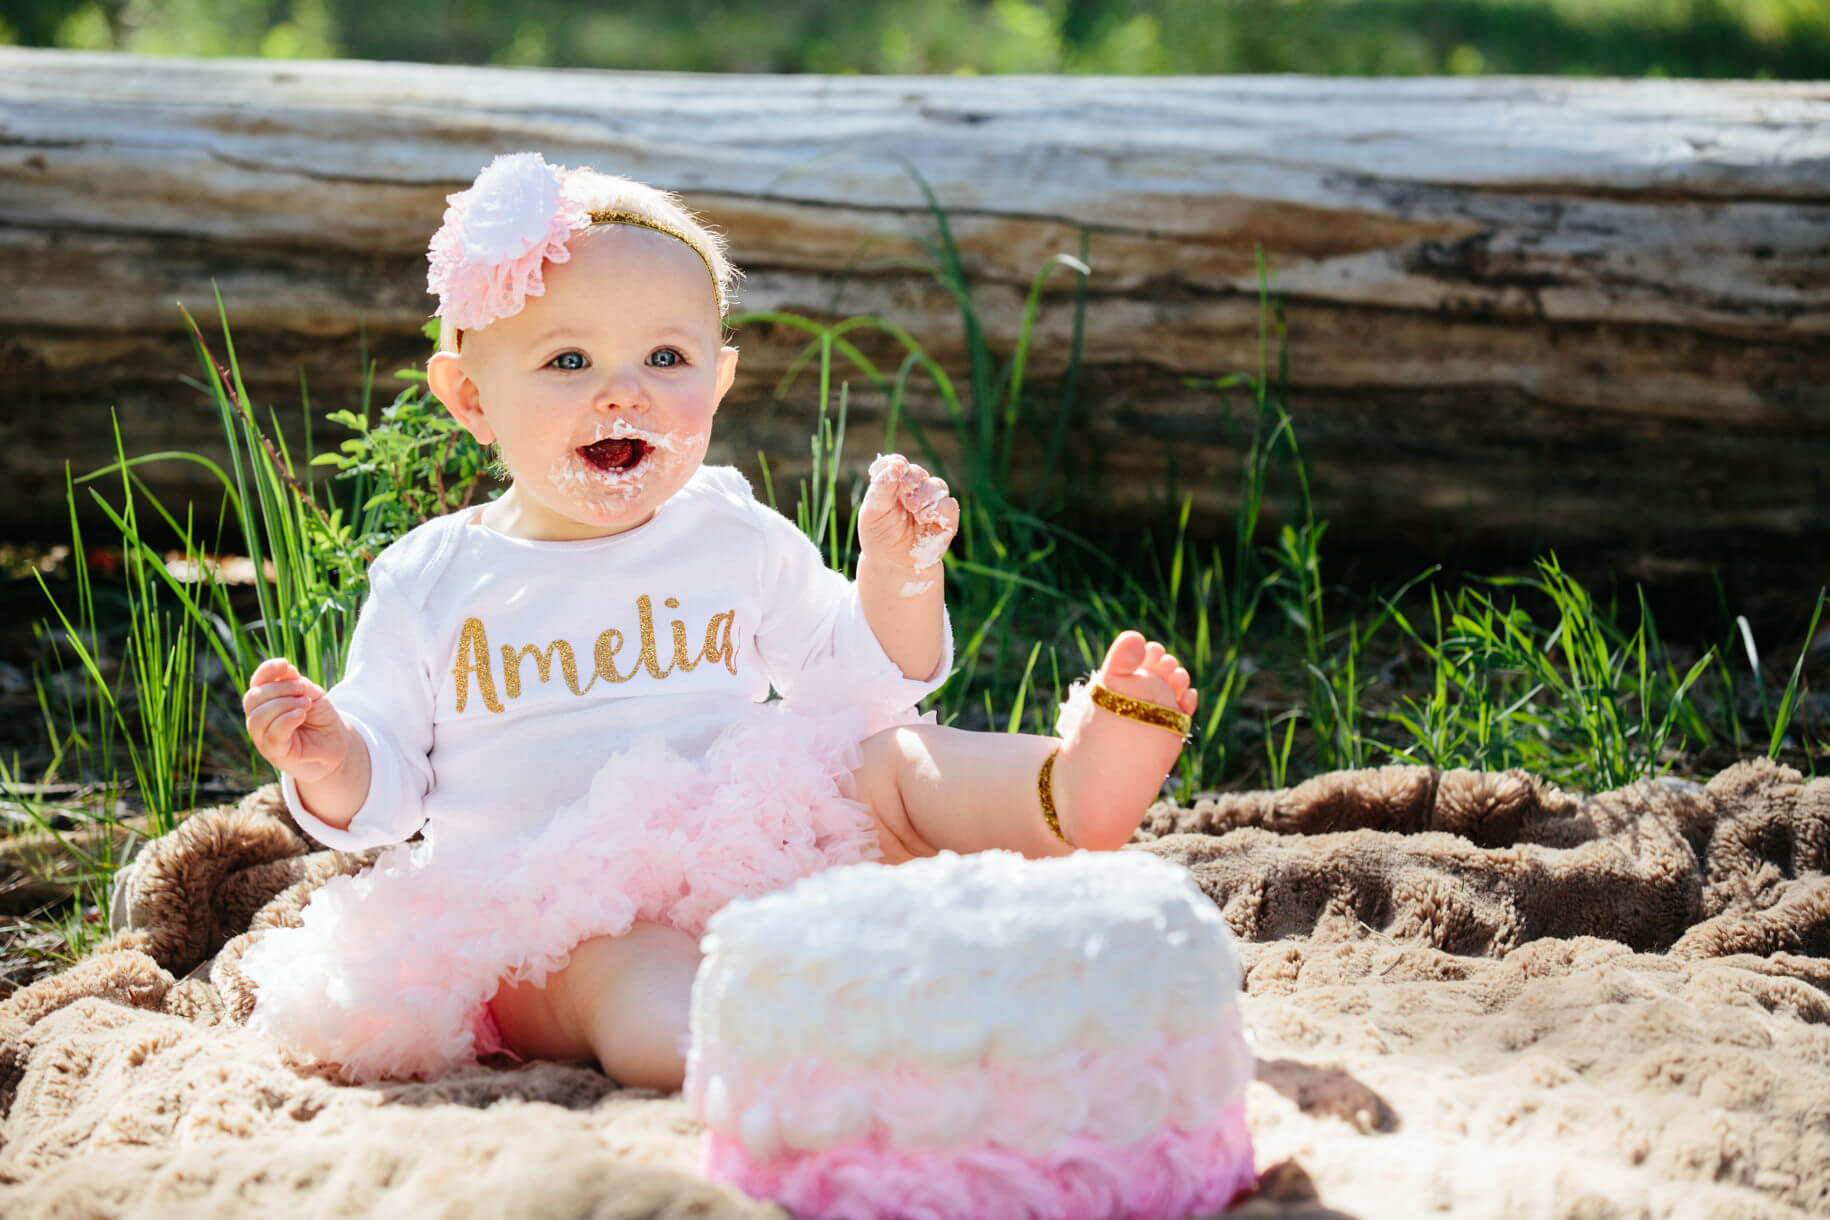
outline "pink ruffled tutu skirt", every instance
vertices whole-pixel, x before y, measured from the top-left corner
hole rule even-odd
[[[241,963],[259,991],[250,1023],[304,1058],[334,1065],[343,1079],[429,1078],[492,1049],[487,1001],[504,981],[542,983],[583,939],[625,933],[637,921],[665,923],[697,937],[710,917],[733,899],[768,893],[832,866],[877,858],[877,826],[865,805],[842,796],[838,782],[857,766],[862,737],[892,720],[849,709],[808,714],[778,702],[748,708],[700,758],[683,758],[658,737],[645,739],[606,760],[584,797],[560,810],[540,830],[519,838],[438,841],[392,847],[362,875],[333,879],[313,895],[298,926],[274,930],[249,948]]]

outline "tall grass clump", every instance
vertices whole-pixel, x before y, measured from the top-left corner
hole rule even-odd
[[[733,320],[801,331],[809,340],[776,388],[786,398],[811,371],[818,419],[799,509],[803,526],[839,568],[856,558],[841,499],[862,495],[861,461],[843,460],[847,422],[856,431],[855,375],[881,400],[885,450],[906,429],[928,465],[947,479],[964,506],[960,534],[946,560],[958,646],[955,674],[934,700],[944,722],[1045,733],[1070,681],[1095,667],[1111,637],[1133,626],[1160,640],[1189,666],[1201,701],[1192,740],[1177,769],[1177,789],[1286,782],[1311,773],[1392,761],[1489,768],[1525,767],[1565,785],[1598,790],[1661,774],[1686,753],[1741,731],[1734,707],[1697,697],[1706,673],[1733,691],[1735,678],[1718,649],[1680,667],[1663,644],[1644,596],[1634,589],[1630,613],[1600,602],[1550,555],[1527,576],[1442,586],[1438,567],[1369,598],[1328,584],[1322,548],[1329,524],[1318,518],[1287,397],[1287,341],[1262,259],[1257,370],[1190,384],[1211,390],[1244,420],[1231,535],[1223,544],[1191,542],[1186,498],[1168,526],[1104,547],[1068,528],[1053,497],[1073,416],[1088,276],[1087,247],[1051,258],[1034,275],[1008,356],[991,345],[944,213],[928,194],[934,236],[926,241],[927,270],[957,305],[966,358],[956,381],[900,326],[872,315],[829,323],[778,311]],[[1058,397],[1042,399],[1025,380],[1031,336],[1050,276],[1073,272],[1074,337]],[[1766,720],[1770,727],[1798,712],[1800,669]],[[942,421],[945,451],[917,420],[917,394]],[[864,336],[889,341],[891,357],[865,355]],[[1756,661],[1752,686],[1766,690]]]
[[[1826,606],[1830,604],[1830,588],[1820,590],[1795,663],[1775,706],[1769,705],[1758,652],[1748,621],[1744,616],[1737,617],[1736,629],[1745,648],[1763,722],[1769,732],[1765,756],[1775,760],[1787,743],[1793,720],[1799,711],[1803,672],[1806,658],[1817,638],[1817,629]],[[1830,726],[1818,726],[1825,734],[1825,745],[1830,748]]]
[[[1259,367],[1255,372],[1204,383],[1218,394],[1246,397],[1250,435],[1243,437],[1231,546],[1201,546],[1187,537],[1191,500],[1182,500],[1171,535],[1144,533],[1105,548],[1063,524],[1058,511],[1067,499],[1056,483],[1086,474],[1066,470],[1065,447],[1074,414],[1089,267],[1084,233],[1078,254],[1059,253],[1044,262],[1031,281],[1010,354],[1000,358],[988,338],[943,209],[927,194],[935,235],[925,241],[927,270],[958,307],[967,365],[958,383],[900,326],[872,315],[829,323],[781,312],[740,315],[733,325],[764,324],[803,332],[809,340],[776,387],[781,398],[812,370],[818,422],[812,444],[813,476],[802,485],[802,524],[838,568],[856,559],[833,525],[842,469],[852,470],[847,490],[853,504],[863,491],[857,463],[846,466],[841,453],[853,374],[881,396],[886,450],[906,428],[926,464],[946,478],[962,503],[961,530],[947,558],[950,606],[960,635],[955,674],[934,700],[943,722],[1046,733],[1070,682],[1097,666],[1111,637],[1135,627],[1161,641],[1188,666],[1201,702],[1191,742],[1177,768],[1182,794],[1249,767],[1258,741],[1271,741],[1279,726],[1249,722],[1240,702],[1256,666],[1250,643],[1266,604],[1300,637],[1308,698],[1298,709],[1279,715],[1286,764],[1298,721],[1306,726],[1321,767],[1360,765],[1367,745],[1357,726],[1366,679],[1355,669],[1365,628],[1355,620],[1331,630],[1325,615],[1319,546],[1327,523],[1315,521],[1293,424],[1281,398],[1287,372],[1282,323],[1261,264]],[[1073,334],[1059,396],[1043,402],[1026,381],[1030,343],[1048,280],[1062,271],[1073,273]],[[1277,482],[1288,482],[1293,506],[1271,545],[1260,539],[1267,500]],[[938,408],[950,444],[944,452],[910,407],[917,388]],[[858,339],[869,332],[890,341],[895,367],[865,354]],[[764,464],[767,495],[777,494]],[[830,407],[837,384],[837,427]]]
[[[88,819],[113,827],[116,796],[126,796],[145,813],[145,834],[165,834],[195,802],[205,768],[259,778],[262,766],[242,732],[239,696],[254,668],[267,656],[285,655],[326,686],[339,676],[370,561],[381,548],[424,518],[456,507],[475,493],[487,462],[483,451],[428,396],[421,373],[401,371],[407,387],[371,421],[372,367],[366,359],[361,409],[327,416],[354,434],[329,453],[312,453],[309,392],[300,384],[308,449],[295,456],[271,411],[262,419],[250,403],[226,317],[222,317],[219,360],[193,316],[183,314],[205,376],[195,385],[211,399],[222,427],[227,464],[190,451],[126,454],[116,431],[116,460],[102,470],[68,479],[67,495],[74,560],[73,588],[57,592],[38,575],[50,612],[45,628],[53,658],[72,662],[85,681],[75,696],[38,683],[45,730],[54,744],[50,778],[78,779],[100,796]],[[162,461],[201,466],[221,490],[220,512],[205,523],[188,510],[181,521],[147,488],[140,471]],[[104,587],[91,572],[79,509],[85,502],[106,517],[121,558],[116,580]],[[220,556],[245,556],[255,578],[242,584],[224,578]],[[16,767],[0,775],[0,791],[18,798],[26,786]],[[105,619],[125,618],[125,633],[111,642]],[[331,466],[331,479],[312,481],[313,466]],[[93,860],[98,877],[112,872],[113,860]],[[179,552],[168,558],[164,541],[176,537]],[[120,656],[104,656],[105,640]]]
[[[1669,750],[1683,734],[1690,690],[1717,659],[1711,649],[1679,675],[1662,654],[1651,609],[1639,595],[1635,628],[1629,633],[1551,556],[1538,560],[1536,576],[1461,588],[1445,597],[1432,588],[1427,632],[1397,609],[1392,614],[1408,641],[1427,661],[1425,691],[1404,696],[1388,718],[1409,739],[1392,747],[1392,754],[1437,766],[1520,767],[1592,790],[1612,788],[1660,774],[1670,766]]]

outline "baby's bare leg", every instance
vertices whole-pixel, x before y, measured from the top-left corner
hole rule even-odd
[[[864,762],[852,775],[855,797],[870,806],[879,823],[884,862],[896,863],[946,850],[970,852],[1004,847],[1034,858],[1066,854],[1070,849],[1051,833],[1042,816],[1035,784],[1040,765],[1061,743],[1048,737],[967,731],[927,724],[890,729],[863,742]]]
[[[508,1047],[527,1058],[596,1060],[608,1075],[622,1085],[672,1091],[680,1088],[684,1073],[684,1042],[688,1029],[691,985],[700,961],[698,942],[690,936],[666,925],[638,923],[622,936],[592,938],[575,947],[565,968],[548,976],[543,986],[505,984],[490,1003]]]
[[[870,805],[882,825],[885,860],[895,862],[945,849],[964,853],[1002,847],[1035,857],[1064,854],[1071,849],[1050,831],[1042,812],[1037,776],[1051,753],[1061,750],[1052,770],[1053,800],[1064,835],[1072,845],[1097,850],[1115,849],[1129,840],[1181,751],[1177,733],[1123,718],[1101,709],[1071,739],[960,730],[924,725],[887,730],[863,742],[864,762],[852,775],[855,796]],[[1161,647],[1126,631],[1110,648],[1097,680],[1120,695],[1191,713],[1196,705],[1188,674]]]

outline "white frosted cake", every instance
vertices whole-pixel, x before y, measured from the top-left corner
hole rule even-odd
[[[800,1217],[1177,1217],[1222,1207],[1255,1180],[1241,1097],[1254,1067],[1238,1009],[1239,963],[1221,915],[1183,868],[1143,852],[1085,853],[1041,862],[996,852],[832,869],[775,894],[732,903],[710,921],[694,992],[685,1097],[708,1130],[708,1171],[753,1195],[777,1200]]]

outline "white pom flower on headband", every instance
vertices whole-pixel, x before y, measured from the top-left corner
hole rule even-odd
[[[428,290],[441,299],[436,314],[458,329],[473,329],[521,311],[527,297],[544,295],[543,262],[566,262],[571,257],[566,242],[573,231],[591,223],[584,205],[566,197],[563,169],[547,164],[537,152],[496,157],[469,189],[448,196],[442,226],[433,237],[429,249]]]
[[[520,312],[529,297],[545,295],[544,263],[564,263],[572,257],[567,242],[573,233],[595,224],[625,224],[649,228],[687,244],[706,266],[720,317],[727,306],[726,284],[733,273],[722,253],[722,242],[683,211],[673,197],[629,180],[550,165],[536,152],[497,156],[468,189],[448,196],[442,224],[429,246],[428,290],[440,298],[436,314],[457,331],[474,329]]]

